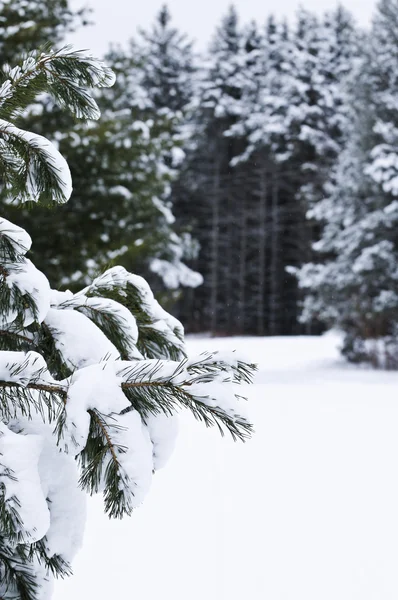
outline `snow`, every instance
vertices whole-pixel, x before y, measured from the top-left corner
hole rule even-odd
[[[152,450],[153,468],[156,471],[164,467],[168,462],[174,451],[177,439],[179,428],[179,418],[175,415],[170,416],[163,413],[156,415],[150,414],[145,420],[153,446]]]
[[[4,499],[9,508],[9,513],[17,509],[21,522],[19,533],[26,542],[32,543],[44,537],[50,525],[50,515],[46,500],[41,489],[41,483],[38,471],[38,465],[43,443],[42,438],[38,435],[19,435],[9,430],[5,424],[0,422],[0,454],[2,461],[0,468],[0,488],[5,487]]]
[[[160,597],[196,600],[265,600],[396,600],[398,593],[396,566],[398,559],[398,481],[397,474],[398,438],[396,434],[398,415],[397,391],[398,373],[366,370],[346,365],[339,357],[337,336],[329,335],[318,338],[188,338],[189,355],[197,355],[207,350],[220,350],[223,354],[235,349],[261,363],[256,383],[249,392],[249,411],[256,430],[253,440],[243,445],[218,436],[216,430],[206,430],[186,414],[182,414],[177,448],[167,467],[155,475],[150,493],[142,507],[122,522],[108,520],[103,514],[101,498],[90,499],[88,524],[83,549],[74,562],[74,577],[56,584],[55,600],[89,596],[97,599],[138,597],[142,600],[153,600]]]
[[[18,315],[18,311],[13,307],[18,306],[18,296],[19,294],[34,301],[35,310],[33,310],[27,305],[24,311],[23,326],[27,327],[35,322],[41,323],[45,318],[49,310],[51,293],[49,281],[44,274],[36,268],[30,260],[22,257],[19,262],[10,265],[5,264],[8,273],[5,279],[7,285],[11,291],[11,301],[7,313],[4,306],[1,318],[4,323],[9,324],[13,322]]]
[[[78,485],[78,479],[79,475],[74,456],[60,452],[58,447],[54,444],[53,431],[53,426],[41,422],[39,418],[23,418],[11,423],[11,426],[19,431],[22,424],[24,435],[14,436],[20,439],[20,445],[27,444],[26,440],[37,438],[41,449],[37,474],[30,466],[27,483],[34,477],[40,476],[41,493],[31,494],[30,501],[35,500],[30,518],[37,517],[40,505],[43,502],[48,514],[47,520],[46,543],[47,551],[49,556],[56,554],[62,555],[66,560],[71,561],[76,553],[82,547],[86,512],[86,493],[81,490]],[[28,459],[20,453],[18,459]],[[66,530],[69,535],[64,535]]]
[[[153,322],[152,327],[156,328],[164,333],[170,343],[174,344],[178,347],[183,345],[179,340],[176,333],[182,336],[184,332],[183,327],[179,321],[163,309],[154,297],[153,293],[148,284],[142,277],[128,273],[123,267],[118,266],[110,268],[102,275],[96,278],[89,287],[82,291],[83,295],[89,290],[95,293],[96,290],[102,288],[111,290],[115,287],[124,289],[129,285],[135,288],[138,292],[141,298],[143,308]]]
[[[86,493],[81,490],[78,484],[79,473],[76,468],[74,457],[61,452],[47,439],[40,459],[39,468],[41,483],[45,498],[50,498],[49,509],[51,520],[51,526],[47,534],[46,546],[50,557],[56,554],[61,555],[68,561],[72,561],[76,553],[83,545],[86,514]],[[66,530],[69,535],[64,535]],[[53,432],[49,430],[49,436]]]
[[[12,244],[15,250],[19,254],[24,255],[31,248],[32,242],[30,235],[26,231],[20,227],[1,217],[0,220],[0,235],[7,237]]]
[[[152,199],[152,201],[156,208],[162,213],[165,218],[167,224],[171,225],[171,224],[175,223],[175,218],[171,210],[170,206],[168,206],[165,202],[154,196]]]
[[[57,383],[52,378],[47,368],[46,362],[40,354],[31,351],[27,353],[10,351],[1,351],[0,356],[0,381],[17,382],[21,387],[26,387],[33,382],[39,384],[48,384],[52,385]]]
[[[95,409],[105,416],[114,413],[119,413],[130,406],[128,401],[121,388],[120,383],[116,376],[112,363],[105,365],[96,364],[80,369],[74,373],[70,379],[70,386],[68,390],[68,399],[66,407],[66,426],[76,447],[77,454],[86,446],[87,438],[89,433],[90,417],[88,410]],[[68,448],[72,451],[71,444]]]
[[[136,347],[138,336],[138,327],[135,318],[128,309],[117,302],[107,298],[89,298],[83,293],[64,295],[57,291],[59,301],[58,308],[63,309],[74,308],[90,319],[96,314],[105,317],[112,315],[118,322],[119,328],[123,337],[123,345],[128,354],[128,359],[140,359],[142,356]],[[57,295],[53,295],[54,303]]]
[[[114,426],[118,428],[112,433],[112,437],[117,447],[121,449],[117,455],[117,459],[121,469],[121,475],[119,483],[119,489],[124,492],[127,509],[129,512],[138,507],[143,502],[149,491],[152,482],[153,460],[152,455],[153,451],[149,432],[143,424],[140,416],[137,411],[132,411],[128,413],[120,416],[114,416]]]
[[[66,365],[73,370],[100,363],[107,359],[118,360],[120,355],[115,347],[104,334],[92,321],[82,314],[74,310],[59,310],[51,308],[48,312],[45,321],[50,330],[56,346],[62,357]]]
[[[72,181],[69,167],[65,159],[53,144],[43,136],[27,131],[21,129],[4,120],[0,119],[0,128],[3,137],[11,136],[24,141],[39,154],[46,157],[47,168],[53,173],[57,180],[64,202],[68,201],[72,193]],[[37,173],[35,167],[35,161],[31,161],[31,165],[28,175],[27,186],[28,184],[29,199],[32,201],[38,201],[41,191],[37,184]]]
[[[203,284],[203,277],[198,273],[192,270],[178,259],[173,262],[156,258],[150,262],[150,270],[161,277],[165,286],[169,289],[178,289],[182,285],[186,287],[190,287],[195,288]]]

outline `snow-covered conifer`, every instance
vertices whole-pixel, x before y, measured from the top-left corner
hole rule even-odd
[[[396,42],[398,33],[398,4],[396,0],[381,0],[365,48],[364,57],[353,76],[351,81],[349,136],[347,147],[340,158],[336,173],[336,181],[329,195],[314,208],[313,216],[324,225],[323,233],[315,248],[319,253],[320,264],[307,264],[300,273],[300,283],[307,292],[303,319],[320,318],[327,323],[341,328],[345,333],[344,353],[352,361],[368,360],[376,366],[396,368],[398,364],[397,326],[398,306],[397,240],[396,229],[397,220],[398,142],[397,96],[398,90],[398,54]]]
[[[297,331],[294,324],[297,320],[299,292],[295,280],[285,269],[290,266],[297,266],[310,258],[314,226],[306,218],[307,209],[324,196],[324,189],[340,152],[344,146],[347,127],[347,105],[343,82],[352,67],[358,49],[356,43],[357,35],[350,15],[340,8],[321,19],[305,10],[299,10],[295,31],[290,31],[286,23],[276,21],[272,16],[267,21],[261,55],[248,79],[258,84],[247,87],[240,101],[240,116],[227,135],[243,140],[244,150],[232,163],[236,165],[257,166],[249,181],[259,200],[253,206],[257,216],[257,227],[250,239],[256,239],[259,251],[258,271],[255,280],[259,285],[247,296],[255,299],[254,307],[248,307],[250,316],[257,313],[258,332],[281,333]]]
[[[86,25],[90,12],[86,7],[78,10],[73,10],[68,0],[3,0],[0,4],[0,50],[1,64],[7,63],[14,64],[24,54],[51,42],[54,45],[62,44],[66,34],[75,30],[78,25]]]
[[[212,353],[186,358],[182,325],[160,307],[146,281],[120,267],[111,268],[77,293],[52,291],[48,280],[27,257],[32,242],[26,231],[1,217],[0,236],[0,597],[4,600],[44,600],[50,597],[54,578],[71,574],[70,562],[82,542],[85,510],[85,493],[103,493],[105,511],[111,518],[127,515],[141,503],[149,489],[153,472],[163,466],[171,453],[176,432],[176,413],[185,407],[208,426],[229,430],[235,439],[245,439],[252,432],[234,384],[250,381],[254,367],[234,356]],[[21,129],[12,124],[16,113],[44,91],[79,118],[97,119],[100,113],[90,88],[113,85],[114,75],[106,66],[89,56],[69,49],[31,53],[21,65],[6,70],[0,89],[0,169],[10,197],[55,203],[68,201],[73,189],[68,165],[55,146],[41,136]]]
[[[168,8],[165,4],[158,14],[155,22],[150,30],[140,30],[140,39],[136,41],[144,75],[143,85],[154,108],[167,110],[176,113],[186,110],[187,106],[192,101],[194,81],[193,76],[196,70],[192,45],[185,34],[180,33],[172,24],[172,18]]]

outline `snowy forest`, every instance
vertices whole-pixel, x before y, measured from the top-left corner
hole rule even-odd
[[[101,517],[134,521],[125,549],[119,541],[89,536],[88,554],[102,553],[104,577],[91,577],[101,568],[94,557],[85,581],[101,586],[101,597],[123,597],[132,591],[141,571],[131,552],[142,556],[145,548],[133,518],[155,480],[162,491],[145,538],[151,553],[143,562],[152,570],[144,583],[146,594],[169,557],[179,570],[164,595],[171,598],[183,574],[182,554],[196,570],[188,585],[194,598],[234,597],[207,583],[212,568],[218,582],[223,575],[240,599],[252,585],[261,599],[274,574],[278,593],[302,560],[311,567],[310,581],[344,575],[346,566],[322,558],[326,546],[338,557],[354,517],[359,515],[360,532],[377,508],[365,508],[379,475],[390,483],[396,449],[386,449],[385,440],[396,439],[396,388],[398,371],[398,67],[398,0],[379,0],[370,29],[362,30],[343,6],[319,16],[301,8],[293,19],[267,18],[265,23],[242,23],[233,5],[215,27],[208,51],[200,52],[184,32],[177,29],[166,4],[155,16],[151,27],[137,31],[125,46],[113,43],[102,58],[68,44],[71,35],[94,18],[90,8],[74,10],[68,0],[0,0],[0,600],[51,600],[57,580],[68,580],[84,536],[87,496],[98,496]],[[195,426],[218,431],[234,442],[247,442],[257,432],[250,454],[232,452],[231,484],[221,506],[213,507],[224,471],[210,438],[198,437]],[[180,421],[186,443],[172,493],[157,476],[174,451]],[[196,547],[201,527],[207,544],[194,561],[185,544],[171,546],[183,529]],[[358,473],[368,485],[342,519],[335,507],[340,501],[345,511]],[[162,505],[174,532],[163,537],[154,523]],[[196,474],[200,464],[210,479],[186,502],[183,496],[203,480]],[[258,573],[248,580],[239,564],[243,553]],[[324,560],[328,574],[314,567],[309,546]],[[337,531],[338,543],[323,535],[325,521]],[[169,517],[181,499],[188,516]],[[311,517],[303,518],[291,503],[306,506]],[[253,399],[254,419],[245,412],[248,395]],[[307,538],[312,526],[322,537],[319,542]],[[369,364],[379,370],[359,368],[346,362]],[[396,497],[386,491],[376,506]],[[226,518],[220,534],[214,537],[218,521]],[[367,546],[355,533],[357,549]],[[206,572],[197,576],[205,555]],[[237,563],[221,550],[224,543]],[[242,593],[234,582],[243,579]],[[155,555],[164,541],[168,548]]]
[[[397,115],[398,67],[398,1],[382,0],[378,5],[370,32],[361,30],[343,6],[320,17],[300,8],[294,21],[281,21],[270,15],[265,24],[241,23],[233,5],[218,25],[207,53],[199,53],[184,33],[175,28],[167,5],[155,16],[152,28],[134,33],[128,47],[111,46],[105,58],[117,75],[116,86],[95,93],[103,118],[97,123],[82,123],[65,113],[43,95],[20,116],[19,125],[43,134],[56,143],[70,165],[74,183],[73,201],[55,211],[2,201],[3,216],[28,229],[36,241],[32,257],[47,273],[54,288],[76,290],[111,265],[119,264],[146,277],[158,298],[183,322],[187,332],[210,332],[214,335],[288,335],[318,333],[333,325],[346,331],[345,355],[354,360],[370,359],[373,363],[394,366],[398,297],[397,244],[394,229],[398,207],[398,119]],[[64,0],[37,0],[28,3],[28,12],[19,12],[20,1],[0,5],[0,63],[16,63],[22,54],[48,43],[61,47],[70,32],[90,21],[90,11],[73,12]]]

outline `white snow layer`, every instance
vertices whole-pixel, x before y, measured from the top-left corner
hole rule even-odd
[[[187,414],[181,414],[181,428],[175,453],[166,470],[158,472],[154,478],[151,492],[141,509],[122,522],[110,522],[103,514],[102,503],[91,500],[84,548],[74,563],[74,577],[56,584],[55,600],[62,600],[89,595],[99,600],[128,597],[133,577],[135,595],[142,600],[150,600],[162,596],[176,600],[224,600],[282,600],[396,600],[398,593],[396,566],[398,562],[398,480],[397,475],[398,373],[374,371],[349,366],[340,359],[338,349],[339,340],[329,335],[316,338],[188,338],[187,345],[190,357],[212,348],[226,353],[235,348],[261,364],[254,386],[241,392],[250,396],[249,408],[256,432],[252,440],[243,445],[218,436],[217,431],[205,429]],[[206,577],[198,576],[198,566],[202,564],[206,556]],[[117,552],[107,552],[106,548],[117,548]]]
[[[32,241],[30,235],[22,228],[10,222],[4,218],[0,217],[0,235],[8,238],[11,242],[16,252],[21,255],[25,255],[27,251],[31,249]]]
[[[92,321],[82,314],[74,310],[59,310],[51,308],[48,312],[46,317],[45,322],[51,331],[51,335],[55,340],[55,344],[67,366],[73,370],[81,368],[108,360],[118,360],[121,356],[115,347],[104,334]]]
[[[33,148],[41,154],[45,154],[47,163],[56,177],[65,202],[69,199],[72,193],[72,182],[70,170],[68,164],[65,159],[51,142],[43,136],[27,131],[21,129],[4,120],[0,119],[0,132],[2,137],[14,137],[26,142]],[[37,185],[37,174],[34,167],[35,163],[31,161],[31,166],[28,175],[28,188],[31,201],[38,201],[40,194],[40,190]]]
[[[182,324],[175,318],[164,310],[155,299],[153,293],[148,284],[142,277],[128,273],[123,267],[117,266],[108,270],[102,275],[95,279],[89,288],[92,292],[99,288],[112,289],[117,288],[126,289],[127,285],[133,286],[139,293],[143,304],[143,308],[155,323],[167,336],[170,342],[180,346],[181,342],[176,335],[176,333],[183,337],[184,331]],[[83,289],[83,294],[87,291]]]
[[[80,312],[91,319],[95,313],[106,316],[110,316],[118,322],[118,326],[122,331],[123,341],[123,345],[128,352],[128,360],[141,359],[142,356],[136,347],[138,336],[138,327],[135,318],[128,309],[119,303],[111,299],[105,298],[96,298],[88,297],[83,293],[73,295],[69,292],[64,294],[57,292],[58,296],[53,296],[53,305],[58,301],[57,308],[64,309],[72,308]]]
[[[148,430],[144,425],[139,414],[135,410],[120,416],[114,414],[113,425],[117,428],[113,433],[112,437],[119,448],[117,455],[117,459],[122,470],[122,481],[130,510],[139,506],[145,498],[151,485],[153,468],[152,451],[152,446]]]
[[[0,351],[0,381],[14,382],[23,387],[27,386],[32,382],[40,384],[56,384],[57,382],[51,377],[44,359],[40,354],[32,351],[27,353],[15,351]]]
[[[50,525],[50,516],[46,500],[42,492],[41,481],[38,470],[39,459],[43,445],[43,440],[41,436],[16,434],[9,430],[5,424],[0,422],[0,454],[1,458],[0,473],[0,486],[5,486],[5,502],[16,509],[22,521],[21,532],[23,539],[32,543],[41,539],[46,535]],[[6,475],[8,468],[10,475]]]
[[[130,405],[120,386],[120,381],[115,373],[112,363],[108,364],[97,364],[77,370],[72,376],[69,382],[68,397],[66,408],[67,419],[66,424],[76,447],[76,454],[85,447],[89,431],[90,417],[88,410],[95,409],[104,415],[111,415],[119,413]]]
[[[14,322],[19,313],[12,308],[13,300],[18,293],[28,297],[34,301],[34,309],[28,306],[24,310],[23,326],[27,327],[34,322],[41,323],[45,318],[48,312],[50,305],[50,298],[51,294],[49,282],[45,275],[35,267],[31,261],[23,257],[20,262],[9,265],[5,264],[7,275],[5,279],[7,286],[11,289],[11,308],[8,313],[4,309],[2,312],[3,327]],[[16,301],[15,304],[21,304]]]
[[[167,463],[175,448],[179,427],[179,418],[175,415],[170,416],[163,413],[156,415],[149,415],[145,420],[153,447],[152,453],[153,457],[153,468],[156,471],[164,467]]]
[[[203,277],[198,273],[189,268],[187,265],[178,260],[173,262],[156,258],[151,261],[150,266],[151,271],[161,277],[165,285],[169,289],[178,289],[182,284],[182,286],[195,288],[203,284]]]

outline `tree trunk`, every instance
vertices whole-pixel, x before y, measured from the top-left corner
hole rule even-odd
[[[219,266],[219,238],[220,216],[220,166],[219,161],[216,161],[214,168],[214,174],[212,200],[212,221],[211,242],[212,246],[211,257],[211,287],[210,310],[211,315],[210,324],[210,329],[213,334],[217,333],[218,325],[218,306]]]
[[[278,183],[274,172],[272,178],[272,198],[271,213],[272,219],[271,242],[271,257],[270,280],[270,321],[269,326],[271,335],[276,335],[280,332],[278,330],[279,320],[279,288],[280,278],[284,273],[279,273],[280,257],[280,237],[279,232],[280,228],[279,217],[279,196]]]
[[[239,266],[239,322],[238,326],[240,333],[244,334],[245,330],[246,297],[246,266],[247,244],[248,240],[247,231],[247,217],[246,198],[244,193],[241,199],[241,204],[242,218],[240,226],[240,243]]]
[[[258,267],[259,271],[258,278],[257,329],[257,333],[261,336],[265,335],[265,307],[266,285],[266,230],[267,208],[267,176],[264,162],[260,167],[260,182],[259,205],[259,258]]]

